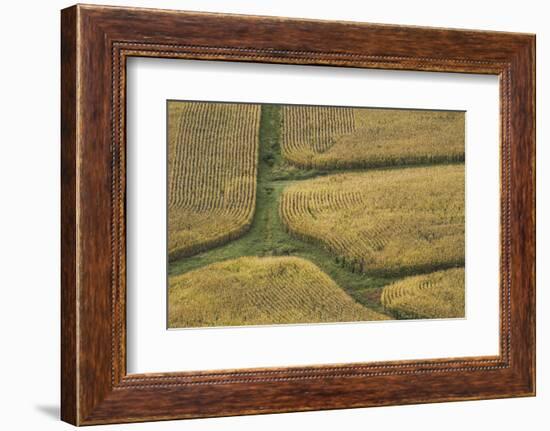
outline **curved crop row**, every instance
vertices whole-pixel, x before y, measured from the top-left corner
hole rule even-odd
[[[242,325],[335,322],[378,320],[387,319],[385,315],[373,311],[357,303],[328,276],[315,265],[307,260],[295,257],[244,257],[236,259],[219,262],[169,279],[169,327],[227,326]]]
[[[282,126],[282,152],[286,160],[302,168],[335,169],[379,167],[398,165],[464,161],[465,117],[463,112],[386,109],[301,106],[284,106]]]
[[[447,270],[439,271],[424,275],[409,277],[385,287],[382,293],[381,302],[384,307],[400,318],[455,318],[464,317],[465,309],[464,268],[455,268]]]
[[[282,155],[288,160],[301,167],[309,167],[316,156],[327,151],[343,136],[350,133],[354,130],[354,117],[352,108],[340,108],[317,106],[286,105],[282,108]]]
[[[194,254],[236,238],[248,229],[252,221],[255,206],[260,105],[184,102],[169,102],[168,196],[168,242],[169,260]]]
[[[392,276],[439,269],[464,264],[464,165],[445,165],[440,166],[331,175],[303,181],[287,187],[282,193],[279,210],[282,220],[289,233],[301,239],[319,244],[334,254],[336,259],[354,270]]]

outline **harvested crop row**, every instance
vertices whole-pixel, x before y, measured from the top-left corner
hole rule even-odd
[[[422,275],[409,277],[385,287],[381,297],[381,302],[386,309],[400,318],[455,318],[464,317],[465,309],[464,268],[455,268]]]
[[[388,319],[385,315],[373,311],[357,303],[348,295],[327,275],[311,262],[297,257],[244,257],[216,263],[169,279],[169,327],[225,326],[275,324],[331,322],[362,321]]]
[[[306,241],[317,243],[329,250],[337,259],[353,270],[386,276],[406,275],[421,271],[431,271],[464,264],[464,165],[445,165],[440,166],[331,175],[303,181],[290,186],[283,191],[279,208],[282,221],[290,234]]]
[[[380,167],[385,166],[426,163],[464,161],[465,117],[463,112],[388,109],[299,106],[282,106],[282,150],[284,158],[291,163],[303,168],[334,169]]]
[[[194,254],[236,238],[248,229],[252,221],[255,206],[260,105],[184,102],[169,102],[169,144],[168,201],[169,225],[168,246],[170,260]]]

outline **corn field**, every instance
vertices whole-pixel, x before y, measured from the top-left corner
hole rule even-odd
[[[384,288],[381,298],[381,302],[386,309],[401,318],[453,318],[464,317],[465,307],[464,268],[454,268],[423,275],[408,277]]]
[[[397,318],[440,318],[464,316],[465,210],[465,116],[463,112],[222,103],[202,102],[168,102],[168,247],[169,269],[168,318],[170,327],[193,327],[363,321]]]
[[[282,107],[282,126],[283,130],[282,139],[282,155],[288,160],[300,166],[312,167],[311,161],[316,155],[328,151],[341,137],[354,132],[354,116],[352,108],[315,107],[295,105],[288,105]]]
[[[253,219],[256,195],[256,186],[260,106],[247,104],[193,103],[171,103],[169,104],[168,195],[168,251],[170,260],[194,254],[235,239],[247,231]]]
[[[286,188],[282,194],[280,204],[281,219],[290,234],[303,240],[312,242],[330,251],[336,259],[354,271],[394,276],[405,275],[420,271],[464,264],[464,165],[444,165],[431,167],[396,169],[363,173],[335,174],[299,182]]]
[[[282,154],[287,161],[302,168],[334,169],[363,168],[412,164],[422,164],[442,162],[459,162],[464,160],[464,112],[458,112],[387,109],[375,109],[307,106],[289,106],[282,107]]]
[[[215,263],[169,279],[169,327],[223,326],[299,323],[338,322],[365,320],[383,320],[389,317],[364,307],[357,303],[327,275],[311,262],[297,257],[244,257]]]

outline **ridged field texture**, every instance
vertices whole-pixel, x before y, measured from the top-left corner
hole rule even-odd
[[[255,209],[260,105],[219,103],[193,103],[168,102],[169,125],[168,130],[168,251],[170,260],[192,255],[227,242],[240,236],[250,227]]]
[[[168,286],[168,324],[170,328],[368,321],[389,319],[464,317],[465,209],[464,112],[196,102],[168,102]]]
[[[464,112],[410,110],[396,109],[375,109],[286,105],[282,107],[282,155],[288,162],[303,168],[330,169],[367,168],[397,165],[438,163],[463,161],[465,153],[464,141],[465,137]]]
[[[291,234],[306,241],[311,241],[325,248],[351,270],[391,276],[400,276],[464,265],[464,165],[443,165],[430,167],[381,170],[371,172],[334,174],[302,181],[286,188],[282,194],[280,204],[281,219]]]
[[[381,298],[381,302],[385,308],[400,318],[453,318],[464,317],[465,311],[465,275],[464,268],[454,268],[423,275],[408,277],[384,288]]]
[[[307,260],[295,257],[244,257],[217,263],[170,278],[169,285],[170,306],[169,311],[169,327],[226,326],[301,323],[337,322],[388,319],[385,315],[370,310],[357,303],[328,276],[315,265]]]

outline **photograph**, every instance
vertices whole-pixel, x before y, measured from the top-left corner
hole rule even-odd
[[[550,32],[542,4],[529,0],[519,8],[466,0],[450,12],[437,2],[298,2],[294,0],[169,2],[118,0],[101,5],[41,2],[5,5],[7,50],[3,98],[11,115],[0,130],[4,134],[6,203],[3,241],[6,245],[6,312],[0,313],[8,339],[5,365],[9,406],[5,429],[66,429],[69,425],[150,429],[323,430],[380,427],[427,431],[476,429],[482,422],[504,431],[544,422],[550,400],[539,387],[550,385],[550,373],[540,369],[548,352],[544,300],[538,302],[537,284],[544,287],[544,263],[550,242],[541,227],[550,193],[537,193],[550,175],[535,139],[546,127],[545,95],[544,53]]]
[[[442,319],[465,318],[465,111],[419,109],[167,100],[167,255],[168,259],[167,316],[169,328],[185,328],[357,322],[408,319]]]

